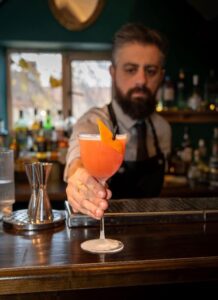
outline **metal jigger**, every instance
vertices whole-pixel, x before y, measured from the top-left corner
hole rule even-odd
[[[36,176],[36,172],[37,164],[39,163],[26,163],[25,165],[25,169],[28,180],[31,187],[31,196],[29,201],[27,213],[30,221],[34,222],[35,218],[36,206],[37,202],[38,192],[39,187],[38,180]]]
[[[38,194],[36,206],[34,216],[34,223],[49,223],[53,221],[53,215],[52,210],[47,192],[47,183],[50,172],[52,167],[52,163],[39,163],[41,164],[37,164],[35,169],[39,185],[39,189]]]
[[[3,217],[3,225],[9,229],[24,230],[38,230],[50,228],[59,226],[64,224],[65,220],[65,216],[64,212],[56,210],[52,210],[49,198],[47,192],[47,184],[50,172],[52,167],[52,163],[43,163],[34,163],[26,164],[25,167],[26,172],[32,191],[31,196],[29,202],[28,209],[14,211],[10,216]]]

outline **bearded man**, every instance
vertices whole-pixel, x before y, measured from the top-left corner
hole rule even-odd
[[[112,64],[110,68],[114,91],[114,98],[109,105],[99,108],[93,108],[83,115],[74,126],[67,157],[65,172],[65,178],[67,182],[67,194],[68,200],[74,212],[81,212],[97,219],[101,218],[108,206],[108,199],[113,198],[136,198],[155,197],[159,195],[163,184],[166,156],[171,152],[171,128],[167,121],[155,112],[157,91],[161,84],[165,73],[164,67],[167,53],[167,41],[160,33],[141,24],[135,23],[125,24],[115,35],[112,50]],[[82,164],[80,157],[78,134],[82,132],[89,133],[98,133],[97,119],[101,119],[107,126],[121,134],[126,132],[128,136],[124,161],[118,172],[108,181],[108,189],[103,186],[89,174]],[[84,187],[78,190],[78,183]]]

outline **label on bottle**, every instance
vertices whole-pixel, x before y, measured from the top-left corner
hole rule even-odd
[[[173,101],[174,99],[175,93],[173,88],[166,88],[168,87],[164,88],[163,95],[164,102],[165,101]]]

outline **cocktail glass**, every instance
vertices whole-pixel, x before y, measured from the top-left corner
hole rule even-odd
[[[119,140],[122,145],[122,151],[118,151],[109,145],[105,143],[101,139],[100,134],[79,134],[80,151],[81,155],[82,162],[87,171],[104,186],[109,178],[117,172],[123,161],[125,150],[127,135],[125,134],[120,134],[116,135],[115,139]],[[98,239],[94,239],[86,241],[81,244],[81,248],[84,250],[95,253],[112,253],[117,252],[122,250],[124,246],[122,242],[117,240],[105,238],[104,221],[104,217],[102,217],[100,221],[100,235]]]

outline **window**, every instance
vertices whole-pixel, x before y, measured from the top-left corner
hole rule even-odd
[[[12,129],[18,119],[20,110],[22,110],[26,120],[30,122],[33,119],[35,107],[38,110],[41,120],[45,119],[46,110],[50,110],[52,118],[56,118],[58,110],[62,110],[66,118],[70,111],[76,120],[89,109],[94,106],[102,106],[111,101],[112,91],[110,73],[109,75],[110,56],[108,52],[80,52],[64,53],[34,52],[10,50],[8,54],[9,86],[8,94],[9,98],[8,112],[9,118],[9,128]]]
[[[11,126],[14,127],[14,125],[18,119],[20,110],[22,110],[25,119],[29,122],[33,121],[34,109],[36,108],[42,120],[45,116],[46,110],[50,110],[52,116],[56,115],[58,110],[62,110],[62,55],[59,53],[53,53],[15,52],[9,52],[9,81],[11,100],[10,98],[11,106]]]

